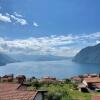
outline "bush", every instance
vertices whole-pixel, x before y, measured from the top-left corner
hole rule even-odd
[[[37,81],[33,81],[31,84],[31,86],[35,87],[36,89],[40,88],[42,84]]]
[[[62,96],[62,94],[60,93],[48,93],[47,97],[46,95],[47,100],[61,100]]]
[[[71,80],[69,79],[65,79],[65,83],[68,84],[72,83],[71,82]]]

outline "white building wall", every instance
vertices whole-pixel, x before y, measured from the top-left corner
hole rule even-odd
[[[86,87],[88,85],[86,81],[84,80],[83,79],[83,83]]]

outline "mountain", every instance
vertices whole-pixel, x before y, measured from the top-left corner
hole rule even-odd
[[[16,60],[13,59],[6,54],[2,53],[0,53],[0,66],[10,63],[12,63],[16,61]]]
[[[100,64],[100,44],[98,44],[94,46],[90,46],[83,49],[77,54],[76,55],[73,60],[73,61],[81,63],[91,63]]]
[[[61,60],[68,59],[68,57],[57,56],[49,55],[27,55],[23,54],[17,55],[19,54],[15,55],[10,55],[11,57],[19,61],[52,61]]]

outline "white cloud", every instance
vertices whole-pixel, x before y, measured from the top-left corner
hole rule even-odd
[[[10,17],[6,16],[7,15],[2,15],[2,13],[0,13],[0,21],[7,22],[11,22],[11,21]]]
[[[60,56],[61,55],[63,55],[61,54],[65,52],[62,52],[66,50],[64,49],[69,50],[69,49],[68,47],[64,47],[60,48],[62,47],[56,47],[59,46],[72,43],[72,41],[68,40],[66,42],[65,37],[61,36],[57,36],[53,37],[51,36],[49,37],[44,37],[36,38],[32,37],[27,39],[20,39],[14,40],[10,41],[12,40],[8,40],[1,38],[0,39],[0,49],[2,52],[15,53],[19,53],[32,54],[36,53],[41,54],[52,54],[57,55],[58,52]]]
[[[34,22],[33,23],[34,28],[35,27],[39,27],[38,23]]]
[[[18,23],[22,25],[26,25],[27,23],[28,22],[24,19],[15,17],[14,15],[10,15],[11,18],[15,20],[15,23]]]
[[[18,12],[14,12],[14,15],[17,17],[24,17],[22,15],[17,13]]]
[[[27,19],[19,18],[22,17],[22,15],[18,15],[16,12],[13,13],[17,15],[15,16],[11,14],[7,13],[6,12],[6,16],[10,18],[12,21],[12,23],[16,24],[14,23],[19,23],[21,25],[27,25],[28,24],[26,20]],[[19,17],[17,16],[21,16]]]
[[[10,17],[10,14],[8,13],[4,14],[9,17]]]
[[[99,44],[100,42],[98,39],[96,42],[96,44]]]
[[[12,22],[14,24],[27,25],[28,23],[26,19],[20,14],[19,14],[16,12],[15,12],[12,14],[6,13],[4,16],[1,12],[0,15],[0,21],[7,22]],[[39,27],[38,23],[34,21],[33,23],[33,27]]]
[[[96,32],[98,33],[95,33],[79,35],[70,34],[65,36],[64,35],[58,36],[55,35],[46,37],[42,37],[38,38],[32,37],[25,39],[7,40],[9,39],[0,38],[0,50],[1,52],[12,53],[33,54],[49,54],[63,56],[73,56],[81,49],[87,46],[91,45],[95,45],[95,44],[100,42],[100,32]],[[93,36],[95,37],[92,37]]]

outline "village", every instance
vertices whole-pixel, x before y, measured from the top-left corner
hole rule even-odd
[[[65,96],[70,99],[67,100],[82,100],[79,96],[78,99],[76,99],[72,98],[71,93],[73,93],[74,89],[75,89],[76,92],[84,94],[91,95],[90,99],[84,99],[87,100],[100,100],[100,75],[98,74],[87,74],[76,76],[69,78],[67,78],[63,80],[59,80],[54,77],[46,76],[40,79],[35,78],[35,77],[28,78],[27,79],[25,75],[19,75],[15,77],[13,76],[15,75],[11,74],[9,75],[5,75],[1,77],[0,78],[0,100],[65,100],[66,99],[61,99],[62,97],[62,96],[57,94],[56,95],[56,91],[58,91],[57,93],[60,93],[56,88],[55,94],[54,92],[53,95],[49,94],[49,90],[48,90],[45,88],[40,88],[43,87],[48,87],[52,86],[53,87],[59,86],[61,88],[66,89]],[[63,86],[67,86],[68,88],[63,87]],[[73,86],[74,88],[70,88]],[[53,91],[54,88],[51,90]],[[48,93],[49,95],[47,98]],[[69,93],[68,91],[69,88]]]

